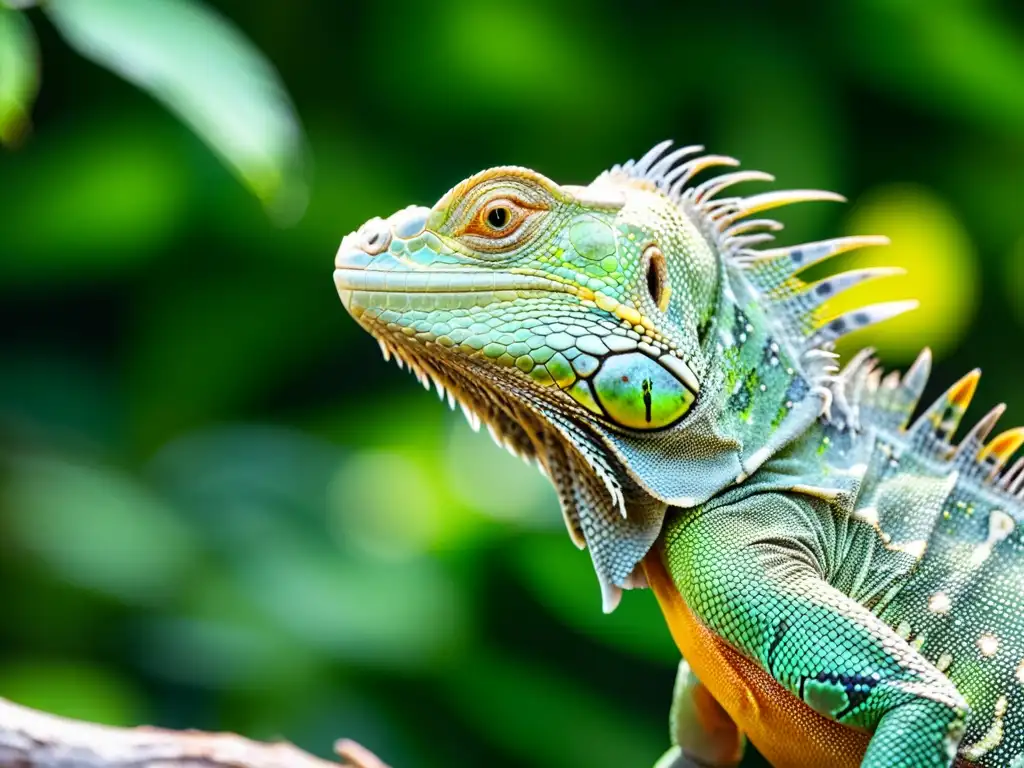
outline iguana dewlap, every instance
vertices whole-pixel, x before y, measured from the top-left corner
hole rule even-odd
[[[772,180],[759,172],[732,172],[695,182],[698,173],[737,161],[663,143],[639,160],[611,168],[588,186],[561,186],[526,168],[496,167],[461,182],[431,208],[415,206],[369,222],[341,242],[334,278],[345,308],[397,359],[515,454],[535,460],[555,486],[571,538],[590,552],[608,611],[614,609],[623,588],[651,585],[683,656],[671,718],[673,746],[658,766],[736,765],[747,738],[776,766],[948,766],[1024,766],[1024,459],[1009,463],[1024,441],[1022,428],[990,437],[1003,408],[994,409],[955,446],[951,442],[978,383],[977,371],[966,376],[914,420],[931,361],[926,351],[905,375],[883,374],[865,350],[838,371],[831,348],[837,338],[913,307],[913,302],[878,304],[829,318],[825,304],[841,291],[894,270],[855,270],[808,284],[797,276],[804,268],[850,249],[885,243],[883,238],[855,237],[763,250],[780,224],[759,214],[791,202],[842,199],[821,191],[793,191],[734,196],[728,190],[737,183]]]

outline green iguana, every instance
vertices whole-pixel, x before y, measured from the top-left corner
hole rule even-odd
[[[571,540],[589,550],[608,612],[615,608],[623,588],[651,586],[682,654],[672,714],[673,746],[658,766],[736,766],[747,738],[776,766],[1024,766],[1024,459],[1006,467],[1024,441],[1024,428],[988,439],[1004,407],[995,408],[955,446],[951,441],[979,380],[975,370],[910,423],[931,368],[927,349],[905,375],[882,373],[868,349],[837,369],[834,340],[913,307],[913,302],[878,304],[829,319],[822,305],[843,290],[894,270],[855,270],[809,284],[796,276],[805,268],[850,249],[886,243],[880,237],[849,237],[783,248],[759,249],[781,225],[757,214],[793,202],[843,199],[832,193],[803,190],[732,196],[723,193],[738,182],[771,181],[768,174],[740,170],[693,183],[695,174],[738,161],[663,142],[638,160],[615,166],[587,186],[564,186],[519,166],[488,169],[458,184],[431,208],[414,206],[368,222],[341,242],[333,276],[343,304],[389,355],[464,409],[471,424],[485,424],[499,444],[535,462],[555,485]]]

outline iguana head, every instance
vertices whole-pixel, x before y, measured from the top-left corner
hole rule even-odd
[[[535,460],[556,486],[570,534],[577,545],[589,547],[609,611],[659,532],[666,506],[692,507],[745,476],[818,417],[828,394],[815,380],[826,372],[827,355],[809,362],[805,355],[839,333],[807,345],[807,335],[822,329],[805,311],[770,314],[763,295],[771,289],[777,302],[803,296],[804,284],[790,276],[790,263],[815,261],[814,246],[845,251],[841,241],[781,252],[750,251],[779,225],[747,215],[799,199],[833,199],[827,192],[772,193],[751,198],[716,197],[733,183],[772,178],[757,172],[732,173],[692,186],[692,176],[713,165],[736,165],[733,159],[706,155],[682,162],[701,148],[688,147],[666,154],[667,141],[639,160],[614,167],[587,186],[562,186],[526,168],[502,167],[484,171],[456,185],[431,208],[415,206],[369,222],[343,239],[336,257],[335,282],[345,307],[385,351],[463,408],[472,424],[486,423],[495,439],[518,455]]]

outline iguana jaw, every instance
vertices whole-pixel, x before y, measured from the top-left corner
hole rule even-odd
[[[587,425],[593,423],[587,412],[555,387],[542,386],[518,369],[506,370],[471,354],[439,349],[436,341],[424,342],[387,327],[376,310],[361,311],[350,304],[374,293],[356,292],[347,307],[363,328],[377,339],[384,357],[411,371],[426,389],[433,388],[453,409],[457,402],[474,431],[485,425],[494,442],[522,460],[535,463],[554,484],[569,537],[579,549],[589,548],[601,588],[603,610],[610,614],[618,604],[623,590],[647,585],[632,566],[613,568],[617,537],[604,532],[595,543],[588,540],[585,529],[606,531],[624,525],[634,540],[637,560],[647,550],[660,529],[666,506],[644,494],[617,460],[605,450],[599,438]],[[579,411],[576,418],[565,417],[575,409]]]
[[[372,270],[342,266],[334,271],[335,284],[347,309],[352,303],[352,294],[386,294],[397,297],[405,297],[408,302],[411,294],[435,294],[437,306],[451,307],[449,294],[475,294],[483,299],[500,300],[504,298],[515,299],[525,292],[541,291],[576,294],[577,290],[572,286],[539,276],[468,269],[423,272],[384,270]],[[497,292],[511,292],[509,297],[496,296]],[[401,300],[395,301],[388,299],[389,303],[399,304]]]

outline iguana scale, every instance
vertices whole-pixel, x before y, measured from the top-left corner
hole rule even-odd
[[[825,303],[840,292],[893,270],[855,270],[809,284],[797,276],[806,268],[841,252],[886,242],[882,237],[848,237],[790,247],[764,248],[781,225],[759,214],[793,202],[843,199],[831,193],[805,190],[732,195],[732,184],[772,180],[766,173],[736,170],[695,183],[694,176],[736,160],[662,142],[640,159],[612,167],[587,186],[562,186],[525,167],[488,169],[456,185],[431,208],[416,206],[368,222],[341,242],[334,276],[344,307],[396,359],[516,454],[535,461],[556,487],[570,537],[590,552],[607,611],[613,610],[624,587],[652,586],[682,655],[672,715],[673,746],[658,766],[737,765],[747,738],[776,766],[1024,766],[1024,460],[1008,465],[1024,441],[1024,428],[989,437],[1004,408],[987,414],[957,445],[951,442],[979,381],[972,371],[913,419],[930,371],[927,349],[905,375],[883,373],[867,349],[839,370],[832,349],[837,338],[910,309],[913,302],[878,304],[828,318]]]

